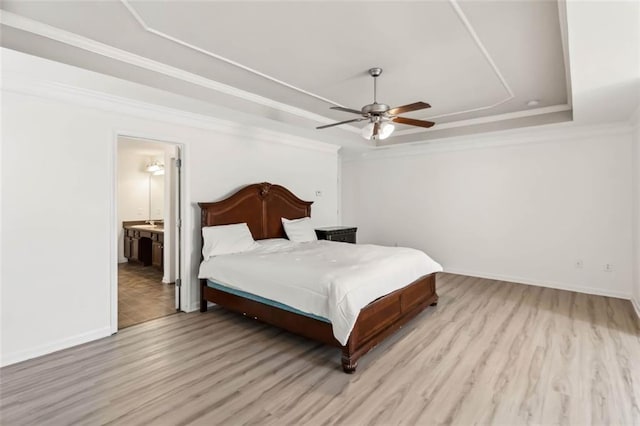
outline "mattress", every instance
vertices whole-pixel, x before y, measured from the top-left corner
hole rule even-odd
[[[305,313],[328,319],[331,323],[335,338],[342,344],[346,344],[361,309],[378,298],[406,286],[422,276],[441,271],[442,267],[423,252],[415,249],[361,244],[351,244],[321,240],[301,243],[296,243],[283,239],[258,241],[258,247],[247,252],[211,257],[200,264],[199,278],[206,279],[230,288],[239,290],[289,306]]]
[[[302,315],[324,322],[330,323],[330,321],[326,318],[301,311],[292,307],[276,301],[262,297],[237,289],[231,288],[209,280],[207,280],[207,286],[211,288],[215,289],[251,300],[297,314]]]

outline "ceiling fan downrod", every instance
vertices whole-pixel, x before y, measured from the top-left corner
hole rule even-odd
[[[382,71],[383,71],[382,68],[376,67],[377,68],[373,68],[369,69],[369,74],[373,77],[374,83],[374,104],[377,104],[377,77],[381,75]]]

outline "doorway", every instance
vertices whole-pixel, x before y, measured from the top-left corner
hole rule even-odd
[[[116,176],[117,212],[117,330],[175,313],[180,310],[180,277],[181,273],[180,260],[180,158],[181,150],[178,144],[126,136],[117,136],[117,172]]]

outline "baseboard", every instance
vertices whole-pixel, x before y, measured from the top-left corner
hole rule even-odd
[[[627,293],[598,288],[579,286],[570,284],[547,281],[532,280],[520,277],[479,272],[465,270],[454,268],[445,268],[445,272],[449,273],[476,277],[502,281],[515,283],[556,289],[609,297],[619,298],[629,300],[631,299],[631,294]]]
[[[632,297],[631,300],[633,306],[635,310],[637,316],[640,321],[640,301],[637,299]]]
[[[48,354],[102,338],[106,337],[111,335],[110,327],[105,327],[100,329],[84,333],[30,349],[7,354],[3,353],[0,362],[0,366],[6,366]]]
[[[199,300],[197,301],[192,303],[184,309],[182,310],[187,313],[198,311],[200,310],[200,302]],[[207,302],[207,308],[215,306],[215,304],[211,302]]]
[[[188,306],[183,309],[184,312],[188,313],[198,311],[200,308],[200,303],[199,301],[191,303],[189,306]]]

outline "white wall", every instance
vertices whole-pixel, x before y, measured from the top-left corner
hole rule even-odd
[[[337,153],[333,147],[311,141],[294,140],[283,134],[266,133],[242,123],[220,125],[201,117],[171,113],[149,107],[140,108],[111,97],[91,98],[94,94],[48,83],[60,75],[65,77],[68,67],[13,52],[3,51],[2,166],[2,238],[1,357],[4,365],[108,335],[114,327],[114,318],[110,316],[115,275],[117,218],[113,197],[115,185],[116,136],[119,131],[129,135],[179,142],[185,145],[184,160],[186,216],[183,224],[186,237],[184,283],[188,293],[187,308],[196,308],[198,298],[197,268],[199,260],[199,212],[196,202],[216,200],[249,183],[267,181],[282,184],[304,199],[313,201],[312,220],[317,226],[337,223]],[[46,81],[25,81],[16,76],[22,68],[41,72]],[[111,78],[86,72],[86,80],[99,80],[106,89]],[[324,192],[321,198],[314,197],[316,189]]]
[[[627,119],[635,109],[635,118],[630,121],[638,126],[640,119],[639,109],[640,97],[640,2],[636,1],[566,1],[568,28],[568,50],[570,58],[571,81],[573,93],[573,118],[578,122],[593,124]],[[629,197],[635,199],[636,208],[634,214],[636,227],[634,232],[635,248],[632,260],[636,290],[636,307],[640,316],[640,270],[640,244],[638,234],[640,210],[638,206],[638,180],[637,175],[640,164],[637,159],[638,153],[636,139],[635,166],[636,176],[634,194]],[[602,31],[593,31],[600,27]]]
[[[573,113],[573,117],[577,122],[593,124],[627,120],[640,103],[640,1],[606,1],[563,1],[567,9],[568,50],[570,61]]]
[[[149,212],[150,204],[150,174],[144,170],[144,166],[148,159],[144,156],[129,151],[125,149],[118,149],[118,182],[117,186],[118,196],[118,210],[120,221],[147,220],[150,216]]]
[[[629,298],[631,291],[632,270],[631,159],[632,141],[630,127],[622,126],[597,133],[587,130],[582,132],[557,130],[555,135],[528,143],[512,145],[522,139],[530,138],[536,131],[502,138],[511,145],[443,152],[408,150],[406,156],[397,156],[381,151],[367,159],[345,162],[342,169],[343,189],[342,199],[343,223],[359,226],[358,241],[419,248],[427,252],[448,271],[483,277],[489,277]],[[613,272],[603,272],[606,263],[613,264]],[[582,268],[576,268],[576,261],[582,261]]]
[[[152,220],[163,220],[164,216],[165,186],[164,183],[164,175],[151,175],[149,177],[149,218]]]
[[[119,262],[126,262],[123,251],[123,236],[122,221],[131,221],[148,220],[150,217],[150,207],[151,187],[150,174],[143,169],[149,160],[149,156],[140,154],[131,149],[127,145],[127,139],[120,138],[117,150],[117,174],[118,214],[118,230],[119,238],[118,240]],[[162,151],[158,151],[162,155]]]

